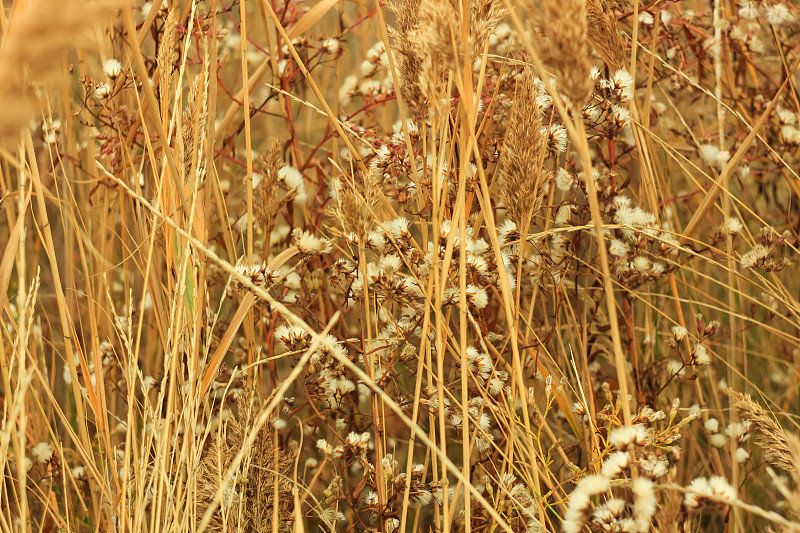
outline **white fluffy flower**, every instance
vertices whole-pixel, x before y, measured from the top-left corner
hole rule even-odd
[[[560,225],[564,225],[568,223],[571,216],[571,205],[563,205],[558,208],[556,213],[555,220],[555,224]]]
[[[307,195],[303,176],[298,169],[289,165],[285,165],[278,172],[279,179],[283,180],[289,190],[295,189],[296,191],[295,203],[301,203],[306,201]]]
[[[740,447],[735,451],[734,457],[737,463],[745,463],[749,458],[750,454],[744,449]]]
[[[488,303],[488,296],[486,290],[480,287],[473,285],[468,285],[466,289],[466,295],[468,300],[478,309],[482,309],[486,307]]]
[[[621,101],[627,101],[633,99],[634,89],[632,77],[628,71],[620,69],[616,71],[611,81],[613,82],[615,89],[619,92]]]
[[[402,237],[410,235],[408,234],[409,221],[404,217],[400,217],[384,223],[384,228],[387,235],[391,236],[391,239],[398,240]]]
[[[377,70],[377,65],[369,60],[365,60],[361,63],[360,70],[362,77],[370,77],[374,75]]]
[[[569,172],[562,168],[559,168],[556,174],[555,182],[558,189],[565,192],[570,190],[575,184],[575,179]]]
[[[709,497],[722,500],[728,503],[733,502],[737,497],[735,488],[724,478],[720,476],[714,476],[709,479],[703,478],[698,478],[692,481],[687,488],[689,491],[684,498],[684,506],[689,509],[693,509],[699,505],[702,498]]]
[[[340,44],[338,40],[334,38],[328,38],[322,42],[322,46],[323,50],[327,53],[334,54],[339,51]]]
[[[672,334],[676,342],[682,342],[687,336],[688,332],[686,328],[678,325],[671,327]]]
[[[654,19],[653,15],[645,11],[641,11],[639,15],[639,22],[644,25],[650,26],[654,24]]]
[[[614,105],[611,111],[613,120],[615,121],[617,127],[622,128],[626,127],[630,124],[631,118],[629,110],[621,106]]]
[[[740,0],[738,12],[739,16],[745,19],[754,19],[758,17],[759,13],[758,7],[755,3],[750,0]]]
[[[644,477],[639,477],[632,482],[632,491],[634,495],[634,501],[633,510],[635,522],[635,531],[642,533],[647,533],[650,529],[652,518],[656,510],[658,501],[656,497],[654,482]]]
[[[508,219],[501,224],[498,229],[498,234],[499,240],[501,245],[509,244],[510,241],[516,240],[517,236],[516,234],[517,230],[516,224],[512,220]]]
[[[306,348],[310,341],[310,337],[303,329],[298,326],[292,325],[284,325],[276,328],[274,335],[288,350],[294,350]]]
[[[740,442],[748,439],[751,422],[747,421],[743,422],[738,422],[729,424],[726,428],[725,432],[727,436]]]
[[[368,95],[374,93],[380,93],[382,89],[381,81],[372,79],[367,79],[362,82],[359,86],[359,90],[360,94],[364,95]]]
[[[542,133],[548,134],[550,141],[549,145],[552,150],[560,152],[565,152],[567,147],[567,140],[568,138],[566,129],[561,124],[553,124],[553,125],[542,127]]]
[[[33,447],[32,452],[33,455],[38,462],[43,464],[48,462],[52,459],[53,453],[53,448],[49,443],[45,442],[41,442]]]
[[[663,456],[658,457],[653,454],[648,454],[647,458],[640,458],[638,464],[641,472],[646,474],[650,477],[657,478],[661,477],[667,474],[668,470],[668,462]]]
[[[322,254],[329,253],[334,248],[330,241],[324,238],[316,236],[299,228],[295,228],[293,232],[293,236],[296,242],[298,250],[304,254]]]
[[[790,125],[785,125],[781,127],[781,135],[786,143],[793,144],[800,144],[800,129],[794,126]]]
[[[776,3],[766,7],[766,17],[768,22],[773,25],[780,25],[786,22],[791,22],[794,18],[793,14],[788,9],[784,3]]]
[[[620,205],[615,212],[614,219],[617,224],[625,225],[649,227],[655,224],[656,220],[655,216],[638,207],[632,207],[628,205]]]
[[[640,272],[646,272],[650,268],[651,264],[650,260],[643,256],[638,256],[634,258],[632,264],[634,269]]]
[[[709,443],[713,446],[717,448],[722,448],[726,446],[727,442],[726,436],[720,433],[716,433],[709,438]]]
[[[700,365],[707,365],[711,363],[711,359],[707,349],[704,345],[698,344],[695,348],[694,354],[693,354],[697,364]]]
[[[345,78],[339,90],[339,97],[342,103],[348,103],[351,97],[356,93],[358,85],[358,77],[354,75],[350,75]]]
[[[758,244],[749,251],[744,254],[741,258],[741,265],[745,268],[751,268],[757,264],[761,260],[766,258],[769,254],[769,250],[765,245]]]
[[[95,86],[94,96],[98,99],[104,99],[110,95],[111,89],[109,85],[104,82],[100,82]]]
[[[776,109],[776,113],[778,116],[779,122],[784,125],[794,125],[797,121],[797,114],[790,110],[784,107],[780,106]]]
[[[601,475],[591,475],[583,478],[578,484],[575,489],[570,495],[566,513],[562,525],[562,529],[564,533],[579,533],[583,528],[585,521],[586,512],[591,505],[591,497],[609,490],[609,482],[607,478]]]
[[[103,71],[109,78],[114,79],[120,75],[122,67],[121,63],[116,59],[107,59],[103,64]]]
[[[483,453],[489,449],[494,439],[494,436],[490,434],[482,434],[477,437],[475,443],[476,441],[476,446],[479,452]]]
[[[613,255],[617,257],[623,258],[627,257],[628,253],[628,246],[625,242],[618,239],[612,239],[609,248],[609,252]]]
[[[375,159],[380,162],[384,162],[390,157],[391,153],[387,145],[383,144],[377,149],[375,153]]]
[[[601,471],[602,475],[609,479],[614,479],[628,466],[630,459],[628,452],[618,451],[609,456],[604,463]]]
[[[646,428],[641,424],[636,424],[632,426],[625,426],[617,428],[611,431],[608,438],[610,443],[621,450],[627,449],[632,445],[642,445],[647,443],[648,439],[648,434]]]
[[[717,145],[709,144],[706,144],[699,146],[700,157],[710,166],[721,170],[727,163],[730,158],[730,152],[727,150],[721,150]]]
[[[743,230],[743,225],[740,220],[736,217],[729,217],[724,221],[719,230],[722,234],[726,235],[730,235],[738,233]]]

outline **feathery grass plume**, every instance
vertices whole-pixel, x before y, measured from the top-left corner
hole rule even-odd
[[[427,100],[422,93],[420,85],[420,78],[422,70],[422,58],[424,54],[418,43],[409,37],[419,23],[419,12],[420,0],[402,0],[392,4],[391,9],[396,17],[398,27],[389,29],[394,42],[394,52],[397,56],[397,66],[404,98],[409,105],[420,115],[424,115],[427,110]]]
[[[290,188],[281,198],[279,194],[282,162],[280,151],[280,142],[276,139],[267,153],[262,155],[260,159],[261,171],[261,178],[254,190],[254,211],[255,219],[262,229],[264,242],[263,243],[262,257],[269,258],[271,233],[274,228],[278,213],[294,201],[298,194],[298,188]]]
[[[416,43],[422,58],[420,63],[419,84],[422,94],[427,101],[429,106],[433,106],[436,114],[440,114],[445,104],[441,102],[444,83],[448,69],[452,67],[458,59],[454,55],[451,31],[455,32],[457,24],[455,10],[448,0],[422,0],[418,7],[419,22],[409,33],[409,39]]]
[[[674,490],[662,491],[663,497],[657,508],[655,516],[655,523],[657,526],[656,530],[661,533],[679,533],[680,529],[679,527],[682,510],[682,506],[683,498],[682,493]],[[674,476],[670,475],[670,482],[674,482]]]
[[[157,63],[160,75],[159,82],[159,96],[162,107],[162,119],[166,121],[168,116],[169,105],[172,95],[172,84],[176,77],[175,69],[175,65],[178,60],[179,56],[178,52],[176,48],[178,44],[177,25],[178,22],[176,10],[170,11],[164,24],[164,32],[158,48],[157,59]]]
[[[753,401],[749,394],[744,394],[726,387],[723,392],[730,397],[734,406],[738,410],[739,418],[751,422],[756,431],[756,441],[763,450],[768,461],[773,465],[795,475],[800,474],[800,455],[797,449],[793,447],[788,436],[784,430],[760,405]]]
[[[380,201],[380,197],[383,193],[381,188],[382,180],[382,173],[380,168],[376,166],[370,166],[366,172],[357,168],[355,171],[355,179],[352,183],[356,186],[360,185],[363,189],[362,195],[364,199],[363,202],[370,210],[374,210]]]
[[[473,0],[471,4],[470,36],[471,44],[471,62],[473,63],[482,56],[484,48],[489,37],[507,12],[505,4],[503,0]]]
[[[587,40],[587,22],[585,0],[545,0],[539,1],[525,0],[522,6],[530,15],[531,23],[539,27],[532,32],[536,38],[535,44],[546,67],[551,69],[557,81],[559,91],[563,93],[577,109],[581,109],[593,88],[593,82],[590,76],[591,65]]]
[[[183,130],[184,162],[184,180],[188,181],[192,174],[195,145],[199,153],[205,139],[207,111],[207,87],[205,82],[205,77],[202,73],[195,76],[188,95],[188,102],[182,117]],[[197,165],[198,176],[202,177],[203,163],[202,158],[198,158]]]
[[[522,73],[517,85],[517,91],[507,133],[498,167],[498,185],[500,197],[511,219],[521,228],[526,220],[530,220],[540,209],[546,188],[546,174],[542,167],[547,145],[547,134],[543,131],[542,108],[536,103],[539,92],[535,86],[534,77],[529,68]]]
[[[280,143],[276,140],[272,145],[269,151],[260,157],[261,169],[261,178],[254,191],[256,201],[254,207],[255,219],[265,233],[270,233],[281,204],[278,194],[279,171],[281,166],[280,149]]]
[[[347,181],[343,186],[340,205],[337,209],[337,215],[341,221],[343,229],[346,235],[352,234],[356,235],[361,243],[366,233],[366,226],[362,217],[361,211],[364,201],[351,186]]]
[[[238,471],[231,472],[230,468],[237,454],[242,448],[260,411],[254,404],[254,387],[250,384],[237,398],[237,415],[225,428],[221,428],[223,435],[211,437],[203,454],[199,469],[197,485],[198,519],[202,518],[206,511],[212,504],[219,487],[228,479],[227,489],[223,494],[219,507],[215,510],[209,525],[210,531],[239,531],[264,533],[273,531],[273,519],[274,505],[278,506],[278,517],[283,523],[288,517],[286,499],[274,500],[274,488],[276,483],[281,484],[281,476],[288,465],[288,458],[275,442],[271,426],[265,424],[260,430]]]
[[[613,70],[624,68],[627,64],[626,45],[618,28],[616,16],[603,0],[586,0],[586,7],[588,26],[588,42],[609,66]]]
[[[116,2],[90,3],[77,0],[33,0],[15,3],[0,52],[0,99],[3,103],[3,110],[0,114],[0,139],[16,134],[36,112],[34,97],[35,91],[30,83],[50,83],[64,70],[59,67],[68,49],[85,45],[83,37],[91,28],[103,24],[113,12]]]

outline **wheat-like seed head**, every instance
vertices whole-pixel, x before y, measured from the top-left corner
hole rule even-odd
[[[525,220],[533,217],[540,208],[546,190],[547,172],[542,168],[547,146],[547,136],[543,129],[542,110],[537,101],[540,92],[535,87],[533,73],[526,69],[519,79],[514,104],[497,172],[498,187],[503,204],[512,220],[521,228]]]
[[[194,161],[196,150],[202,148],[205,139],[207,110],[207,88],[204,75],[200,72],[194,79],[190,88],[185,109],[182,117],[184,157],[183,163],[184,181],[190,182],[193,170],[197,170],[198,176],[204,164],[198,154],[198,160]]]
[[[727,387],[723,392],[730,397],[741,419],[751,422],[756,430],[756,441],[762,449],[770,463],[781,468],[794,475],[800,475],[800,451],[791,445],[790,439],[783,428],[758,404],[747,394],[743,394]]]
[[[173,82],[176,76],[175,69],[175,64],[179,57],[177,49],[178,41],[177,27],[178,19],[177,12],[174,10],[169,13],[165,22],[164,34],[158,48],[157,61],[160,74],[158,90],[162,108],[162,118],[166,121],[167,114],[172,96]]]
[[[536,37],[535,42],[545,66],[552,70],[558,83],[558,89],[563,92],[575,108],[581,109],[594,86],[590,77],[591,65],[587,40],[587,16],[585,0],[544,0],[540,2],[526,0],[522,4],[530,15],[529,21],[534,27],[532,32]]]
[[[626,45],[618,28],[616,17],[611,9],[601,0],[587,0],[586,9],[588,24],[588,41],[609,66],[613,70],[625,68],[627,64]]]
[[[391,8],[396,17],[397,23],[397,28],[390,31],[394,44],[394,51],[397,55],[398,73],[401,79],[403,94],[407,103],[420,115],[424,115],[427,109],[427,103],[420,86],[420,77],[422,69],[422,62],[423,52],[418,43],[409,37],[419,23],[419,11],[420,0],[400,0],[399,2],[392,4]]]
[[[248,438],[249,433],[259,414],[259,409],[253,404],[254,394],[252,384],[241,392],[237,401],[237,415],[228,425],[220,439],[210,438],[200,464],[197,483],[198,487],[197,501],[201,518],[212,503],[220,486],[227,480],[228,488],[223,495],[219,507],[215,510],[209,525],[210,531],[223,532],[242,531],[264,533],[273,531],[274,506],[278,506],[278,520],[287,520],[287,501],[283,499],[275,500],[274,495],[275,483],[282,484],[281,475],[288,465],[288,457],[278,447],[274,440],[271,426],[267,425],[261,428],[245,460],[238,471],[229,471],[234,459]]]

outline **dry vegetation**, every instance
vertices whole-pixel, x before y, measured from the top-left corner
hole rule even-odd
[[[800,10],[787,0],[470,0],[171,0],[131,4],[75,0],[18,0],[0,12],[0,325],[0,532],[501,532],[800,531],[800,280],[798,274],[800,123]]]

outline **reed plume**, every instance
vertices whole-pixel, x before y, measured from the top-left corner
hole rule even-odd
[[[274,223],[275,217],[281,205],[278,195],[279,173],[281,163],[280,152],[280,143],[275,141],[268,152],[260,157],[261,171],[261,178],[254,191],[256,201],[254,205],[255,219],[265,233],[269,233]]]
[[[157,56],[157,62],[159,69],[159,81],[158,92],[162,108],[161,115],[163,120],[167,122],[171,98],[172,98],[172,86],[176,78],[175,65],[179,57],[178,52],[176,48],[178,44],[177,26],[178,20],[175,10],[170,11],[164,24],[164,32],[162,40],[159,44]]]
[[[418,6],[418,23],[409,33],[409,39],[416,44],[417,53],[421,57],[418,83],[422,95],[426,103],[425,110],[432,106],[434,114],[441,114],[444,110],[442,100],[444,89],[444,83],[448,70],[453,67],[458,60],[453,45],[453,37],[457,25],[455,12],[450,2],[446,0],[422,0]]]
[[[390,6],[395,15],[398,27],[389,29],[394,42],[394,52],[397,56],[398,73],[401,79],[401,85],[405,102],[420,115],[424,115],[427,109],[427,100],[423,94],[420,84],[420,79],[422,71],[422,59],[424,55],[418,43],[411,39],[412,32],[419,26],[419,14],[420,0],[400,0]]]
[[[526,0],[523,4],[531,16],[530,21],[534,27],[532,32],[536,36],[535,43],[541,58],[547,68],[551,70],[558,84],[558,88],[576,108],[580,109],[588,98],[593,86],[590,76],[591,65],[587,37],[587,14],[585,0],[544,0],[540,2]]]
[[[608,66],[613,70],[625,68],[627,64],[626,46],[618,27],[616,16],[603,0],[587,0],[586,5],[588,37],[588,41],[592,47],[603,59]]]
[[[205,140],[207,109],[207,88],[205,77],[202,73],[195,76],[188,95],[187,105],[182,116],[184,156],[184,179],[189,182],[193,171],[196,167],[198,176],[202,177],[203,163],[198,152],[202,147]],[[197,156],[197,161],[193,160]]]
[[[547,145],[547,136],[543,129],[542,110],[537,101],[539,93],[535,86],[533,73],[529,70],[525,70],[518,81],[515,101],[498,168],[498,187],[501,200],[509,216],[520,228],[537,213],[541,206],[546,189],[546,173],[542,167]]]
[[[209,526],[212,532],[244,531],[250,533],[264,533],[273,531],[273,516],[277,515],[279,520],[286,521],[288,505],[285,499],[274,499],[275,486],[281,484],[281,476],[288,463],[288,458],[279,448],[273,437],[272,429],[268,424],[261,428],[238,471],[231,471],[231,467],[236,456],[244,445],[260,412],[253,403],[253,386],[248,386],[237,398],[237,415],[228,425],[219,439],[211,437],[201,460],[197,481],[198,489],[197,501],[199,509],[198,517],[202,518],[209,507],[213,505],[219,487],[227,482],[227,487],[218,506],[214,511]]]
[[[800,474],[800,456],[796,447],[792,446],[790,439],[785,431],[760,405],[753,401],[749,394],[744,394],[728,388],[723,391],[732,401],[733,406],[738,410],[740,418],[751,423],[756,430],[756,441],[762,449],[770,463],[794,475]]]
[[[489,37],[499,23],[507,13],[507,9],[503,0],[473,0],[471,4],[470,37],[472,43],[471,62],[481,57]]]

